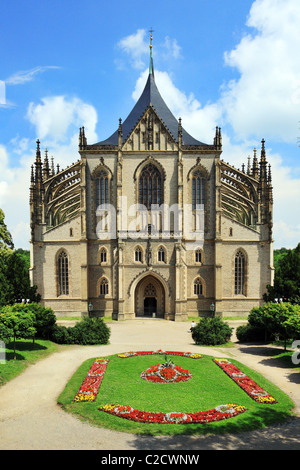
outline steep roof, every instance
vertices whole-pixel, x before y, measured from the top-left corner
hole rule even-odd
[[[178,141],[178,122],[164,101],[155,83],[154,74],[153,63],[151,62],[148,79],[144,89],[139,99],[126,119],[122,124],[123,142],[125,142],[149,106],[153,107],[158,116],[162,121],[167,129],[175,140]],[[189,133],[182,129],[182,141],[184,145],[206,145],[192,137]],[[109,138],[95,145],[118,145],[118,130],[116,130]]]

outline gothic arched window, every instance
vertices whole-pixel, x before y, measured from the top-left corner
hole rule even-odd
[[[144,205],[147,209],[151,209],[151,205],[154,204],[160,205],[163,201],[162,188],[162,179],[161,174],[157,167],[150,162],[142,171],[139,178],[139,204]]]
[[[100,263],[106,263],[107,261],[107,252],[105,248],[102,248],[100,251]]]
[[[63,251],[59,254],[58,261],[58,291],[59,295],[68,295],[69,293],[69,263],[67,254]]]
[[[195,279],[194,284],[194,295],[198,295],[199,296],[203,295],[203,287],[202,282],[200,278],[196,278],[198,279]]]
[[[196,209],[197,204],[198,205],[204,205],[205,203],[205,179],[201,174],[200,170],[196,170],[193,174],[192,179],[192,209]]]
[[[138,262],[142,262],[142,251],[140,247],[137,247],[135,250],[135,261]]]
[[[246,266],[245,259],[245,255],[240,251],[238,251],[235,256],[234,277],[235,275],[234,283],[235,281],[235,294],[237,295],[242,294],[240,295],[245,295],[245,264]]]
[[[107,171],[103,170],[101,170],[98,174],[96,178],[96,202],[97,208],[99,205],[108,204],[109,202],[109,177]]]
[[[202,253],[201,249],[196,249],[195,252],[195,262],[197,263],[201,263],[202,261]]]
[[[158,251],[158,261],[161,262],[165,262],[166,260],[165,251],[163,247],[160,247]]]
[[[105,278],[103,278],[100,283],[100,296],[102,296],[107,295],[109,291],[109,287],[108,280]]]

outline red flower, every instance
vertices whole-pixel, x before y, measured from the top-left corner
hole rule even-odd
[[[251,398],[260,403],[273,404],[277,402],[271,395],[259,386],[249,377],[245,374],[227,359],[214,359],[214,362],[232,379],[248,394]]]

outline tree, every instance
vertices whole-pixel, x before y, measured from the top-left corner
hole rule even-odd
[[[9,231],[8,230],[6,225],[4,221],[5,217],[3,210],[0,207],[0,251],[8,251],[13,249],[14,247],[12,237]]]
[[[274,303],[270,302],[260,307],[256,307],[251,310],[248,319],[249,326],[258,327],[264,327],[269,334],[276,337],[277,336],[284,340],[284,348],[286,351],[286,343],[288,339],[295,337],[300,330],[300,306],[282,302],[278,303]]]
[[[0,208],[0,306],[22,302],[23,299],[29,299],[30,302],[39,302],[41,297],[37,292],[37,286],[31,286],[29,277],[30,259],[29,251],[21,249],[14,250],[14,246],[11,234],[8,230],[4,220],[5,216],[3,210]]]
[[[44,307],[38,303],[34,302],[27,304],[23,304],[19,307],[25,312],[29,312],[33,314],[35,318],[34,326],[36,329],[36,335],[37,337],[49,339],[52,331],[53,326],[56,324],[56,317],[54,311],[48,307]]]
[[[7,303],[11,304],[20,302],[24,299],[28,299],[31,302],[40,302],[40,296],[37,292],[37,286],[30,286],[29,269],[30,265],[29,252],[21,249],[18,249],[9,254],[6,261],[6,278],[9,284],[7,295]]]
[[[267,289],[268,293],[264,295],[264,300],[267,302],[273,302],[277,299],[282,299],[283,301],[295,304],[300,303],[300,242],[295,249],[287,249],[283,248],[274,252],[274,263],[275,271],[274,286],[267,285]]]
[[[0,207],[0,305],[5,305],[9,300],[11,292],[11,287],[6,275],[7,273],[6,268],[7,264],[7,260],[12,251],[14,247],[11,235],[7,228],[4,220],[5,216],[3,211]]]
[[[0,324],[2,324],[0,331],[0,333],[7,335],[9,332],[13,336],[14,346],[14,359],[16,359],[16,339],[20,338],[24,338],[33,337],[36,332],[36,328],[34,327],[35,317],[33,313],[24,311],[17,305],[7,306],[2,308],[0,312]]]

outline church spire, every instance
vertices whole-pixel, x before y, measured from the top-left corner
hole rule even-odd
[[[152,48],[152,42],[153,38],[152,34],[154,31],[151,27],[151,30],[149,30],[150,34],[150,46],[149,44],[150,52],[150,61],[149,70],[149,74],[153,76],[154,79],[154,67],[153,63]]]
[[[40,141],[38,140],[36,141],[37,145],[36,153],[35,170],[35,180],[36,184],[42,183],[42,165],[40,149]]]

